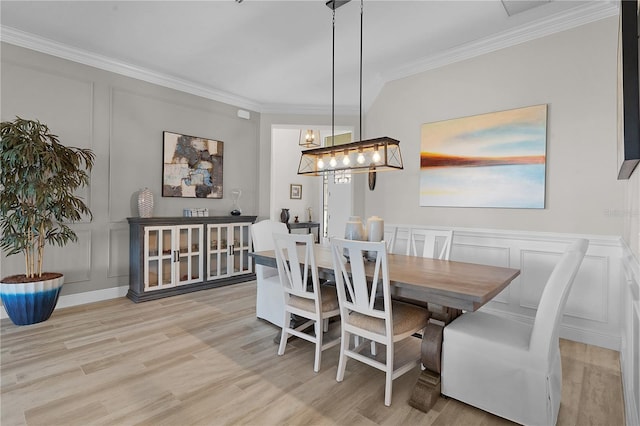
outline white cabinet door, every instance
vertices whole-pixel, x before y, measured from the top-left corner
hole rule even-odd
[[[175,237],[174,238],[175,227],[171,226],[151,226],[144,229],[144,283],[145,291],[157,290],[176,286],[173,278],[175,275],[175,251],[173,246]]]
[[[175,247],[178,249],[176,273],[176,285],[181,285],[190,284],[203,281],[203,252],[202,248],[203,240],[203,225],[181,225],[177,227]]]
[[[222,278],[229,276],[228,267],[227,269],[229,255],[228,234],[229,224],[209,224],[207,227],[207,254],[207,280],[212,280]]]
[[[251,249],[251,242],[249,229],[250,223],[235,223],[233,224],[211,224],[207,225],[207,280],[213,280],[241,274],[251,273],[253,269],[248,253]]]
[[[203,281],[203,260],[202,255],[203,225],[180,225],[178,226],[153,226],[145,227],[144,236],[144,287],[146,291],[158,290]]]
[[[230,225],[230,234],[233,238],[231,248],[231,258],[229,262],[230,271],[231,275],[243,274],[252,272],[252,263],[249,258],[248,254],[251,250],[250,223],[239,223],[237,224]]]

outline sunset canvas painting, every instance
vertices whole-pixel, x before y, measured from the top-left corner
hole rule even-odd
[[[424,124],[421,131],[420,178],[420,206],[519,208],[545,208],[546,129],[547,104]]]

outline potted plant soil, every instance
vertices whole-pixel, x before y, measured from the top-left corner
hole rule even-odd
[[[0,282],[0,295],[7,314],[16,325],[33,324],[47,320],[55,307],[64,277],[60,272],[42,272],[44,249],[47,244],[63,246],[72,241],[77,241],[77,236],[68,224],[81,220],[84,215],[92,219],[92,213],[81,198],[74,194],[77,189],[88,185],[90,172],[94,163],[94,155],[91,150],[65,146],[60,143],[58,137],[50,133],[48,126],[35,120],[27,120],[17,117],[14,121],[1,122],[0,127],[0,227],[1,237],[0,248],[9,256],[22,253],[25,259],[25,274],[4,277]]]

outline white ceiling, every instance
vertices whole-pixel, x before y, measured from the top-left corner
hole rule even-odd
[[[4,1],[0,2],[0,17],[3,41],[22,46],[261,112],[318,113],[331,111],[332,13],[323,0],[275,1],[260,0],[178,1]],[[582,1],[572,0],[535,1],[514,0],[438,1],[383,1],[367,0],[364,4],[363,95],[365,110],[386,82],[617,14],[617,1],[601,0]],[[359,64],[360,1],[354,0],[336,10],[335,91],[336,112],[357,112],[359,103]]]

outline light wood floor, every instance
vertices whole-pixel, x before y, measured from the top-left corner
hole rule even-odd
[[[309,342],[297,340],[290,343],[284,356],[278,357],[273,339],[279,329],[255,317],[255,282],[241,284],[137,304],[123,298],[55,311],[49,321],[36,325],[18,327],[3,319],[1,326],[1,426],[20,425],[209,425],[232,424],[275,425],[288,424],[339,425],[496,425],[510,423],[451,399],[442,398],[427,415],[410,407],[407,403],[419,369],[394,381],[392,407],[384,407],[384,373],[350,360],[343,383],[335,381],[339,346],[324,351],[320,373],[313,373],[313,347]],[[563,371],[563,395],[558,424],[563,425],[624,425],[624,413],[618,352],[562,340]]]

